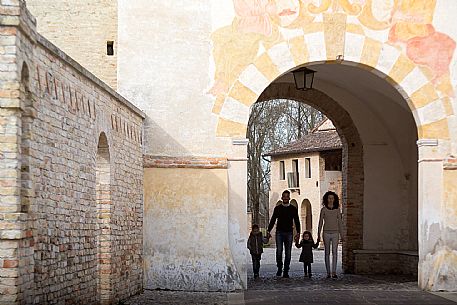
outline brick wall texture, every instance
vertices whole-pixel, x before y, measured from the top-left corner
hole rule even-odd
[[[76,1],[72,0],[27,0],[27,6],[30,11],[37,20],[37,26],[38,32],[47,38],[54,44],[113,88],[116,89],[117,79],[117,1],[109,0],[80,0]],[[114,56],[107,56],[107,41],[114,41]]]
[[[355,273],[360,274],[395,274],[408,275],[416,278],[418,274],[418,257],[417,253],[410,253],[399,251],[398,252],[386,253],[356,253]]]
[[[0,0],[0,118],[0,304],[102,304],[115,303],[142,290],[143,281],[142,260],[142,226],[143,218],[142,194],[143,184],[142,133],[141,127],[144,114],[37,33],[33,19],[20,0]]]
[[[226,158],[200,157],[174,157],[160,156],[144,155],[143,160],[143,164],[144,168],[198,168],[215,169],[219,168],[226,169],[228,166],[228,162]]]

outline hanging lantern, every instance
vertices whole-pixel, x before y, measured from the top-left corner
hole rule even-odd
[[[305,66],[294,71],[293,72],[296,89],[305,91],[311,89],[313,85],[314,74],[316,71],[306,68]]]

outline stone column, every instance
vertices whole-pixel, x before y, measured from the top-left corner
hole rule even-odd
[[[248,258],[246,246],[247,238],[248,234],[247,229],[247,149],[248,139],[232,139],[233,148],[231,153],[228,157],[228,182],[229,192],[228,196],[229,204],[228,211],[229,223],[229,243],[235,265],[237,269],[236,271],[239,275],[242,281],[244,290],[247,288],[247,258]]]
[[[31,297],[33,290],[33,246],[32,233],[28,228],[28,214],[23,212],[21,196],[21,147],[23,104],[21,100],[21,77],[18,64],[21,53],[21,44],[19,37],[19,28],[23,26],[21,15],[24,9],[22,1],[2,1],[0,8],[2,15],[0,22],[0,48],[4,51],[0,57],[0,64],[2,68],[0,74],[0,205],[0,304],[28,304],[33,302]],[[22,30],[27,31],[26,26]]]
[[[418,141],[419,155],[419,185],[418,190],[419,212],[418,227],[419,249],[418,282],[421,289],[433,291],[457,291],[457,191],[455,185],[457,185],[457,159],[445,157],[447,150],[445,146],[437,140],[422,139]]]

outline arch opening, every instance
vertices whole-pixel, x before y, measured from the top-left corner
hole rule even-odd
[[[108,140],[105,134],[101,133],[99,137],[96,159],[96,196],[97,218],[97,247],[98,285],[98,293],[101,304],[110,304],[112,299],[111,267],[111,255],[112,251],[111,234],[111,215],[112,211],[111,190],[111,175],[110,154]]]
[[[417,187],[418,175],[417,167],[418,153],[416,143],[418,136],[418,129],[408,104],[400,93],[389,83],[364,69],[342,65],[316,64],[309,67],[316,71],[315,89],[304,91],[295,90],[292,73],[285,74],[275,80],[261,93],[256,102],[260,102],[276,98],[290,99],[303,102],[321,111],[333,122],[342,141],[342,196],[345,237],[343,244],[343,270],[348,273],[371,274],[378,273],[391,274],[398,273],[416,276],[418,256],[418,191]],[[407,267],[400,267],[405,259],[408,260]],[[377,264],[367,263],[376,258]],[[317,232],[317,222],[313,221],[314,228]]]
[[[31,146],[33,125],[33,121],[35,116],[35,111],[33,107],[32,95],[30,89],[30,83],[29,70],[27,65],[24,61],[21,71],[21,84],[20,88],[21,100],[21,171],[21,212],[27,213],[29,211],[34,194],[33,185],[30,166],[31,166]]]
[[[313,216],[311,203],[308,199],[304,199],[301,204],[300,215],[302,225],[303,229],[307,231],[311,231],[313,230],[313,226],[312,217]]]

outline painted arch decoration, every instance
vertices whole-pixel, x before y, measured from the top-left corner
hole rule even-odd
[[[371,71],[391,83],[403,95],[413,113],[419,132],[419,138],[433,138],[449,140],[452,135],[447,117],[453,114],[452,102],[454,92],[449,69],[457,43],[449,36],[434,29],[433,20],[437,0],[233,0],[235,15],[231,25],[220,28],[212,33],[213,57],[215,64],[214,83],[207,93],[215,97],[213,113],[219,116],[216,135],[223,137],[245,137],[250,107],[270,83],[283,73],[297,66],[314,62],[334,62],[339,54],[343,56],[342,64],[358,66]]]

